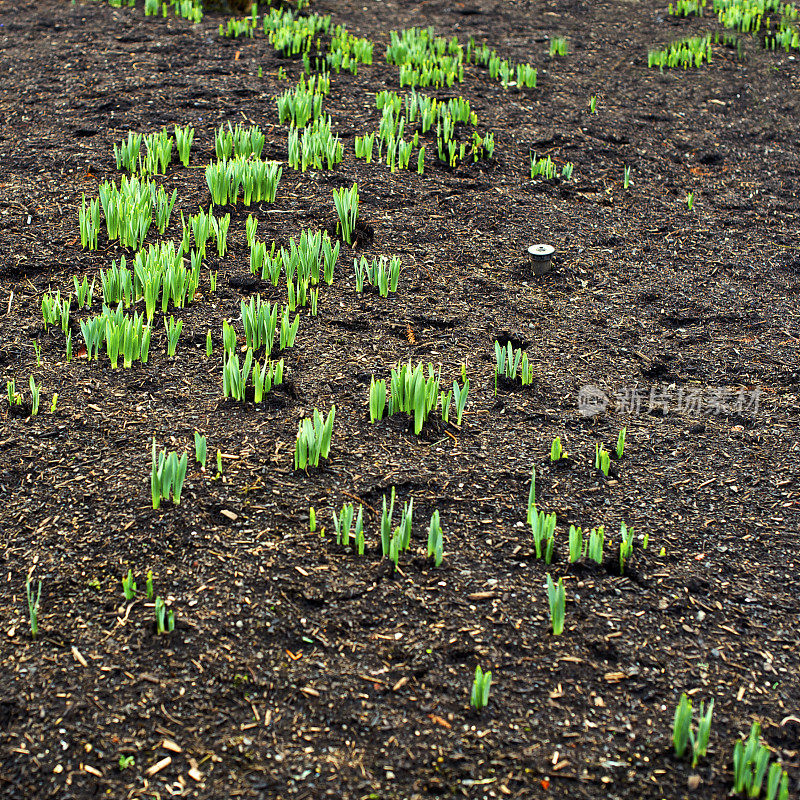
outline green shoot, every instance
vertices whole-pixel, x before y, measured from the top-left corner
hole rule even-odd
[[[591,114],[597,114],[597,95],[591,95],[589,101],[589,109]]]
[[[694,192],[688,192],[686,196],[686,202],[688,210],[691,211],[693,210],[694,200]]]
[[[316,528],[317,524],[316,519],[316,513],[314,507],[309,507],[309,531],[312,533],[316,532]]]
[[[623,457],[625,444],[626,432],[626,427],[623,427],[619,432],[617,441],[616,446],[616,453],[617,459],[621,459]]]
[[[563,452],[562,445],[560,437],[555,437],[553,441],[551,446],[550,457],[551,462],[556,462],[560,460],[563,456]]]
[[[692,704],[687,695],[682,693],[679,703],[675,711],[673,725],[673,734],[672,739],[675,754],[677,758],[682,758],[686,750],[689,740],[689,735],[691,730],[692,716]]]
[[[31,589],[31,581],[29,576],[26,581],[26,593],[29,621],[32,639],[36,638],[39,631],[38,622],[38,618],[40,607],[40,601],[42,586],[41,579],[38,583],[38,589],[35,598]]]
[[[439,568],[443,559],[443,532],[440,524],[439,511],[435,510],[431,518],[428,534],[427,552],[428,558],[433,557],[435,566]]]
[[[633,545],[634,527],[628,528],[623,521],[620,530],[620,544],[619,557],[620,575],[624,574],[624,567],[626,562],[632,553]]]
[[[197,462],[201,464],[202,469],[205,470],[207,458],[207,439],[196,430],[194,434],[195,458]]]
[[[137,585],[133,576],[131,568],[129,568],[127,575],[123,575],[121,583],[122,582],[123,593],[126,600],[131,601],[135,599],[137,589]]]
[[[558,56],[565,56],[568,52],[568,40],[564,37],[552,37],[550,40],[550,46],[549,53],[551,57]]]
[[[145,592],[147,600],[152,600],[154,595],[153,580],[153,575],[152,570],[148,570],[146,577],[146,583]]]
[[[558,583],[554,584],[549,572],[546,576],[548,599],[553,635],[560,635],[563,633],[565,613],[565,592],[563,584],[563,578],[559,578]]]
[[[598,526],[598,528],[591,530],[589,537],[587,552],[588,558],[594,561],[598,564],[602,564],[603,559],[604,541],[604,526]]]
[[[623,187],[626,191],[629,187],[630,183],[630,173],[631,169],[630,166],[624,166],[623,171]]]
[[[484,673],[480,665],[476,666],[470,701],[471,707],[480,712],[488,704],[490,688],[492,681],[492,672],[488,671]]]
[[[40,400],[41,388],[36,384],[33,376],[31,375],[29,380],[29,384],[32,400],[31,411],[31,415],[34,416],[38,415]]]
[[[569,532],[569,563],[575,563],[584,555],[584,542],[582,529],[571,524]]]
[[[210,358],[213,352],[213,346],[211,332],[210,330],[207,330],[206,343],[206,358]]]
[[[174,613],[172,609],[167,609],[163,599],[157,596],[155,599],[155,613],[157,634],[163,634],[168,633],[173,631],[175,626]]]

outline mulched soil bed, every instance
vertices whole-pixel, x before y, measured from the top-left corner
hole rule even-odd
[[[42,385],[42,413],[0,407],[0,794],[5,798],[85,797],[410,798],[436,797],[723,798],[732,786],[732,743],[757,719],[797,792],[800,773],[798,426],[798,59],[743,36],[744,56],[718,45],[710,67],[663,72],[647,69],[647,49],[715,26],[713,19],[674,19],[661,2],[315,2],[312,9],[375,41],[375,65],[335,76],[325,106],[345,144],[345,161],[330,172],[284,172],[275,205],[231,207],[230,255],[205,261],[220,283],[186,308],[177,356],[168,359],[159,313],[148,365],[112,370],[107,359],[65,361],[64,334],[43,326],[40,305],[47,288],[70,292],[73,275],[94,277],[123,251],[102,232],[98,252],[80,250],[76,206],[117,174],[111,148],[131,130],[147,132],[176,123],[196,126],[192,168],[213,158],[213,130],[223,122],[257,123],[265,130],[267,158],[286,159],[286,136],[273,98],[300,78],[301,63],[279,58],[264,39],[222,39],[214,15],[197,25],[97,3],[44,0],[0,5],[0,379]],[[331,189],[359,182],[364,236],[357,255],[400,255],[404,267],[396,295],[355,294],[351,251],[344,246],[334,284],[321,287],[318,317],[303,312],[296,346],[286,352],[287,383],[260,405],[222,400],[221,328],[254,293],[285,302],[285,290],[251,278],[244,222],[249,212],[259,217],[258,238],[283,245],[306,228],[336,230]],[[424,176],[354,160],[353,138],[376,128],[375,91],[399,88],[398,71],[382,58],[390,29],[432,25],[441,34],[485,41],[507,58],[539,67],[537,89],[504,91],[483,69],[469,67],[464,84],[430,94],[466,97],[497,143],[494,159],[449,169],[428,162]],[[407,360],[433,362],[450,384],[465,362],[471,390],[462,426],[430,422],[418,438],[400,416],[371,426],[366,405],[370,379]],[[191,462],[181,504],[151,509],[150,444],[191,453],[194,430],[208,435],[208,471]],[[694,770],[671,754],[671,719],[681,691],[715,704],[710,751]],[[414,539],[396,574],[382,557],[377,533],[381,503],[394,485],[399,505],[414,498]],[[332,456],[319,468],[295,474],[291,458],[299,420],[336,404]],[[168,236],[180,237],[180,218],[210,204],[202,170],[173,165],[160,183],[180,193]],[[536,466],[538,505],[558,518],[556,558],[549,568],[536,558],[525,514],[532,466]],[[602,567],[567,564],[568,525],[604,526],[613,539]],[[335,544],[330,509],[350,501],[364,504],[368,546],[362,557]],[[494,383],[494,340],[523,347],[535,369],[532,387]],[[545,572],[566,579],[566,630],[559,638],[550,634]],[[576,164],[572,182],[529,180],[529,151]],[[158,636],[143,587],[147,570],[176,615],[175,631]],[[438,569],[425,558],[427,522],[435,508],[441,513],[446,557]],[[626,452],[606,477],[593,467],[596,441],[612,449],[621,426],[627,426]],[[523,251],[533,241],[556,246],[556,270],[533,278]],[[476,664],[494,673],[490,704],[480,715],[468,708]],[[32,642],[25,603],[25,578],[42,582],[40,636]],[[621,521],[636,528],[634,553],[622,577],[615,559]],[[604,413],[582,416],[577,396],[594,385],[610,400]],[[139,585],[139,600],[124,602],[119,578],[131,567]],[[548,461],[552,438],[560,435],[569,458],[561,465]],[[550,59],[550,35],[569,37],[569,55]],[[309,505],[315,507],[327,535],[308,532]],[[76,352],[86,311],[72,315]],[[215,354],[205,359],[206,330],[213,333]]]

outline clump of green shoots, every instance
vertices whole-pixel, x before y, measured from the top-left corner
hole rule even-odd
[[[591,114],[597,114],[597,95],[591,95],[589,101],[589,109]]]
[[[353,538],[356,551],[359,555],[364,555],[365,543],[363,525],[363,507],[359,507],[358,515],[355,519],[355,525],[353,528],[354,511],[354,507],[352,503],[345,503],[338,515],[333,511],[333,519],[336,536],[336,543],[349,548],[351,538]]]
[[[551,37],[550,42],[549,53],[551,57],[558,56],[566,56],[569,48],[567,37]]]
[[[410,362],[391,369],[390,388],[388,403],[388,415],[404,413],[414,417],[415,434],[419,435],[425,422],[438,405],[441,374],[436,374],[432,363],[429,363],[427,377],[422,362],[413,368]],[[370,396],[369,405],[371,422],[381,421],[386,403],[386,381],[373,378],[370,387]],[[466,403],[466,395],[459,394],[459,399]]]
[[[164,451],[157,455],[155,436],[153,438],[152,451],[151,490],[153,509],[159,509],[162,500],[168,500],[171,494],[174,505],[179,505],[184,481],[188,464],[188,456],[184,452],[179,458],[177,452],[173,451],[168,454]]]
[[[648,51],[648,67],[658,67],[662,72],[665,67],[670,68],[681,67],[685,70],[690,67],[700,68],[704,61],[709,64],[711,60],[711,36],[695,36],[672,42],[665,49],[653,50]]]
[[[248,207],[254,202],[274,202],[283,169],[277,161],[250,160],[246,157],[236,156],[229,160],[213,162],[207,166],[205,172],[206,182],[214,204],[219,205],[236,204],[241,190],[243,203]]]
[[[560,635],[563,633],[565,614],[565,591],[563,583],[563,578],[559,578],[558,583],[554,584],[550,574],[547,572],[546,580],[549,608],[553,634]]]
[[[496,363],[495,370],[495,392],[498,378],[502,376],[515,381],[518,375],[523,386],[533,384],[533,368],[528,359],[527,353],[523,352],[522,348],[515,349],[509,341],[504,347],[496,340],[494,346]]]
[[[760,742],[761,729],[758,722],[753,722],[747,742],[739,740],[735,743],[733,755],[734,781],[733,794],[746,795],[750,799],[760,797],[764,779],[767,778],[766,795],[766,800],[788,800],[788,775],[777,762],[769,766],[771,750]]]
[[[191,147],[195,134],[195,130],[190,124],[183,127],[175,124],[174,131],[176,147],[178,152],[179,158],[184,167],[188,167],[190,158]]]
[[[328,459],[330,448],[336,407],[333,406],[326,419],[318,410],[314,408],[313,419],[303,419],[299,424],[294,455],[294,470],[304,470],[309,466],[318,467],[321,458]]]
[[[682,693],[679,703],[675,711],[673,725],[673,741],[674,751],[677,758],[682,758],[689,744],[691,747],[692,758],[691,767],[695,768],[700,758],[706,755],[709,741],[714,703],[712,698],[706,711],[701,701],[700,714],[696,730],[693,724],[693,710],[692,703],[686,694]]]
[[[126,140],[118,145],[114,143],[113,150],[117,170],[125,169],[131,173],[136,171],[139,161],[139,157],[142,141],[142,135],[130,131]]]
[[[343,159],[343,146],[338,135],[333,134],[331,129],[332,123],[331,118],[327,116],[314,119],[311,124],[300,130],[293,126],[289,129],[287,146],[288,150],[288,164],[294,169],[304,172],[308,169],[320,170],[326,167],[330,170]]]
[[[610,465],[610,455],[600,443],[596,443],[595,468],[600,470],[606,477],[609,475]]]
[[[539,176],[547,180],[556,178],[559,174],[557,166],[552,160],[549,154],[544,158],[538,158],[535,153],[531,153],[530,158],[530,176],[531,180]],[[570,162],[566,162],[561,166],[560,177],[567,181],[571,180],[574,168],[574,164]]]
[[[355,182],[350,189],[333,190],[333,198],[339,221],[337,227],[337,231],[341,231],[342,238],[348,245],[352,245],[355,228],[358,217],[359,203],[358,185]]]
[[[487,706],[489,698],[490,689],[492,681],[492,671],[483,672],[482,668],[478,664],[476,667],[471,694],[470,701],[471,707],[478,711],[480,711]]]
[[[84,276],[82,282],[78,281],[77,276],[73,276],[73,283],[78,310],[91,307],[94,293],[95,281],[89,284],[86,276]]]
[[[686,202],[688,210],[691,211],[693,210],[694,202],[694,192],[688,192],[686,196]]]
[[[95,251],[98,247],[98,234],[100,227],[100,199],[89,200],[88,205],[84,194],[82,197],[82,203],[79,209],[79,224],[81,243],[82,248],[87,248]]]
[[[391,496],[391,503],[387,517],[385,500],[384,496],[384,511],[381,523],[381,540],[383,557],[388,558],[394,565],[396,570],[398,566],[400,553],[408,550],[410,546],[413,521],[413,498],[404,504],[398,525],[392,533],[391,526],[391,520],[394,504],[394,487]]]
[[[363,255],[360,259],[354,258],[354,267],[357,293],[363,291],[365,278],[370,285],[377,288],[381,297],[387,297],[390,292],[396,292],[399,280],[401,261],[396,255],[389,260],[386,256],[374,257],[370,263]]]
[[[540,511],[534,506],[529,513],[529,519],[533,538],[536,557],[538,559],[544,558],[546,564],[549,565],[552,560],[554,549],[556,517],[555,513],[546,514],[544,511]]]

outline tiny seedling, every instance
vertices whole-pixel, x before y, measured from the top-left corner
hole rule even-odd
[[[688,192],[686,196],[686,201],[687,207],[690,212],[693,210],[694,200],[694,192]]]
[[[123,771],[134,766],[135,764],[135,759],[133,755],[120,755],[118,762],[119,771]]]
[[[626,562],[631,556],[633,549],[633,545],[634,527],[628,528],[623,521],[620,528],[620,544],[619,557],[620,575],[624,574],[624,567]]]
[[[440,524],[439,511],[435,510],[431,518],[428,535],[427,554],[429,558],[433,557],[435,566],[439,568],[443,559],[443,532]]]
[[[492,680],[492,672],[488,671],[484,673],[480,665],[476,666],[471,695],[470,704],[476,711],[480,711],[487,706]]]
[[[625,444],[626,432],[626,427],[623,427],[619,432],[615,450],[617,459],[621,459],[623,457]]]
[[[146,577],[146,585],[145,590],[147,600],[152,600],[154,595],[153,580],[153,575],[152,570],[148,570]]]
[[[314,507],[309,507],[309,531],[312,533],[316,532],[317,523],[316,520],[316,513]]]
[[[32,639],[36,638],[39,632],[38,619],[42,586],[41,579],[38,583],[38,589],[34,599],[34,594],[31,588],[31,579],[27,577],[26,584],[26,593],[29,621]]]
[[[591,114],[597,114],[597,95],[591,95],[589,101],[589,109]]]
[[[623,171],[623,187],[626,191],[629,187],[630,183],[630,173],[631,169],[630,166],[624,166]]]
[[[550,457],[551,462],[556,462],[560,460],[563,456],[563,450],[561,441],[560,437],[555,437],[553,441],[551,446]]]
[[[563,584],[563,578],[559,578],[558,583],[554,583],[549,573],[547,573],[546,580],[548,599],[553,635],[560,635],[563,633],[565,613],[565,592]]]
[[[133,576],[131,568],[129,568],[127,575],[123,575],[121,583],[122,582],[123,593],[126,600],[130,601],[135,599],[137,589],[137,585]]]
[[[157,633],[162,634],[172,632],[175,626],[174,613],[173,609],[167,609],[163,599],[157,596],[155,599],[155,613]]]
[[[202,469],[205,470],[207,457],[207,438],[196,431],[194,433],[195,457],[197,462],[201,464]]]

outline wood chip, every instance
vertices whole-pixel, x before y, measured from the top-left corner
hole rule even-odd
[[[88,663],[84,657],[77,648],[74,644],[71,648],[71,652],[73,656],[78,663],[85,668],[88,668]]]
[[[297,572],[305,577],[308,577],[309,573],[303,568],[297,565],[294,567]]]
[[[300,690],[304,695],[317,698],[320,697],[320,693],[316,690],[311,687],[302,687]]]
[[[428,715],[432,722],[443,727],[447,729],[451,729],[452,725],[448,721],[441,717],[435,714],[430,714]]]
[[[496,592],[492,591],[482,591],[469,594],[467,599],[474,600],[483,600],[493,598],[497,596]]]
[[[162,748],[175,753],[183,753],[182,748],[175,742],[169,739],[164,739],[162,743]]]
[[[392,691],[396,692],[398,691],[409,682],[409,677],[405,676],[399,679],[396,684],[392,687]]]
[[[88,765],[83,765],[83,771],[94,776],[99,778],[103,777],[103,773],[99,770],[92,766]]]
[[[161,771],[172,763],[172,758],[168,756],[163,759],[157,762],[147,769],[145,773],[147,777],[151,777]]]
[[[201,781],[203,777],[202,773],[196,768],[192,767],[188,772],[189,777],[190,777],[197,782]]]
[[[238,515],[232,511],[225,509],[223,509],[219,512],[221,516],[226,518],[232,522],[234,522],[238,519]]]
[[[609,672],[604,674],[604,678],[607,682],[611,683],[615,683],[620,682],[627,679],[627,675],[622,672]]]

